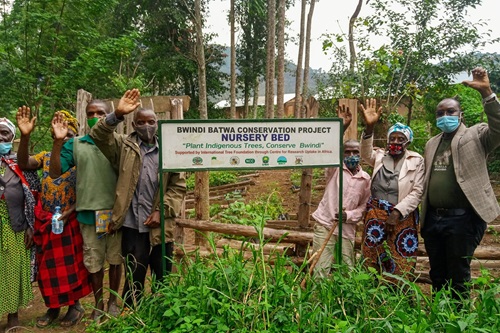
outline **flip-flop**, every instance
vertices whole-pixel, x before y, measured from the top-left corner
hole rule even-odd
[[[81,321],[85,314],[85,310],[84,309],[75,307],[75,308],[71,309],[77,312],[76,318],[75,316],[73,319],[67,319],[66,317],[70,316],[69,311],[65,316],[60,322],[60,326],[63,327],[69,327],[73,326],[77,324]]]
[[[39,317],[36,318],[36,326],[40,328],[44,328],[48,326],[55,320],[59,317],[59,309],[57,309],[57,313],[51,314],[52,313],[48,313],[53,309],[49,309],[43,316]]]

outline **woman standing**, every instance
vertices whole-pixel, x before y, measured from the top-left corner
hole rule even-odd
[[[37,318],[36,325],[40,327],[45,327],[51,324],[59,315],[61,306],[69,306],[66,314],[60,322],[60,326],[67,327],[77,324],[82,318],[85,312],[78,300],[92,292],[89,281],[88,272],[83,263],[83,242],[78,223],[76,219],[75,202],[76,173],[74,167],[56,179],[49,178],[49,170],[50,152],[43,152],[31,157],[27,154],[30,135],[34,128],[35,116],[31,119],[30,108],[24,106],[18,109],[17,118],[17,123],[21,133],[21,137],[18,155],[19,166],[24,170],[43,170],[41,195],[35,210],[34,240],[37,248],[37,260],[39,268],[37,279],[45,304],[49,308],[43,316]],[[60,219],[64,221],[64,228],[62,234],[53,234],[51,226],[51,219],[57,205],[61,208],[62,215]],[[78,121],[66,111],[59,111],[65,116],[65,120],[68,124],[68,135],[66,139],[74,137],[78,130]]]
[[[6,331],[10,330],[19,325],[18,311],[20,307],[25,307],[33,298],[31,283],[31,261],[30,250],[33,238],[33,211],[35,200],[29,188],[28,182],[16,163],[16,156],[11,153],[12,145],[15,135],[15,125],[6,118],[0,118],[0,243],[0,315],[8,312],[8,317]]]
[[[365,264],[383,271],[400,275],[414,270],[416,263],[416,254],[418,247],[418,208],[423,192],[424,170],[424,161],[422,156],[415,152],[406,149],[413,140],[413,133],[410,127],[397,123],[388,130],[387,146],[383,149],[373,147],[373,129],[380,117],[381,107],[377,111],[375,99],[366,100],[366,107],[361,105],[366,127],[361,140],[361,156],[365,162],[373,167],[371,190],[371,197],[367,205],[363,235],[362,252],[365,260]]]

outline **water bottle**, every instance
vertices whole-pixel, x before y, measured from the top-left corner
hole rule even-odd
[[[52,217],[52,232],[55,234],[61,234],[63,231],[64,224],[62,220],[59,220],[59,219],[61,215],[61,210],[60,206],[56,206],[55,209],[55,211]]]

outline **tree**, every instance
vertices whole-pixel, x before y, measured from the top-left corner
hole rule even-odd
[[[296,73],[295,96],[294,107],[294,118],[300,118],[301,114],[302,114],[301,109],[301,99],[302,77],[303,73],[302,72],[302,67],[304,47],[305,31],[305,17],[307,1],[305,0],[301,0],[301,16],[300,23],[299,40],[298,44],[299,44],[297,64]]]
[[[265,116],[269,119],[274,118],[274,89],[275,67],[275,29],[276,7],[276,0],[268,0],[267,32],[266,63],[266,112]]]
[[[283,118],[284,114],[284,82],[285,60],[285,26],[286,4],[286,0],[278,0],[278,23],[277,27],[278,55],[278,61],[277,92],[277,118]]]
[[[305,118],[305,105],[308,97],[309,91],[308,84],[309,86],[309,72],[310,50],[310,45],[312,25],[312,19],[316,0],[311,0],[308,13],[306,29],[305,44],[305,48],[304,71],[303,78],[302,101],[302,105],[300,118]]]
[[[244,116],[247,117],[249,113],[249,103],[250,95],[253,94],[253,117],[257,118],[257,101],[259,93],[259,84],[260,78],[264,76],[266,51],[265,44],[267,29],[262,23],[266,18],[266,0],[238,0],[236,8],[237,20],[242,31],[239,44],[237,50],[237,62],[240,73],[240,85],[243,92],[244,102]]]
[[[231,49],[230,70],[231,79],[230,86],[230,118],[235,120],[236,116],[236,109],[235,105],[236,95],[236,57],[235,26],[235,0],[230,0],[230,16],[229,14],[231,31],[230,30],[231,39],[230,44],[231,42],[230,51]]]
[[[404,0],[374,0],[369,3],[377,14],[358,21],[360,36],[356,43],[359,49],[355,74],[348,73],[347,67],[337,63],[335,70],[331,71],[331,86],[338,82],[343,91],[351,91],[353,95],[363,98],[365,94],[369,96],[383,96],[385,108],[391,112],[400,103],[404,103],[409,110],[407,124],[411,122],[414,103],[419,101],[430,87],[446,86],[450,81],[451,75],[472,68],[475,60],[472,51],[489,42],[488,35],[480,35],[477,30],[484,22],[469,22],[466,16],[467,10],[479,4],[481,0],[418,0],[414,1]],[[375,50],[369,44],[370,37],[374,35],[387,36],[391,41]],[[344,40],[343,36],[337,35],[323,45],[327,47],[335,47]],[[336,53],[345,54],[339,46]]]

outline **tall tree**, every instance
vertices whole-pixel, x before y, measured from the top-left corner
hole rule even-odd
[[[286,0],[278,0],[278,21],[277,30],[278,52],[278,61],[277,68],[278,66],[277,85],[277,118],[283,118],[284,114],[284,82],[285,60],[285,26],[286,4]]]
[[[296,76],[295,90],[294,113],[294,118],[301,118],[301,107],[302,103],[301,98],[302,79],[303,75],[302,70],[303,55],[304,51],[305,30],[305,26],[306,10],[307,0],[301,0],[301,17],[300,21],[299,42],[298,57],[297,61]]]
[[[310,48],[312,25],[312,21],[314,10],[316,0],[311,0],[310,2],[308,15],[307,18],[306,32],[305,41],[305,50],[304,69],[303,80],[302,99],[301,118],[305,118],[305,107],[306,103],[309,93],[309,72],[310,52]]]
[[[230,73],[231,77],[230,88],[230,118],[235,120],[236,116],[236,56],[236,48],[235,33],[236,35],[235,26],[235,0],[230,0],[230,16],[229,14],[230,22],[230,50],[231,54],[230,65]]]
[[[242,32],[237,50],[237,63],[240,74],[240,84],[244,99],[244,118],[249,114],[249,106],[250,96],[253,95],[253,117],[256,118],[257,114],[257,104],[259,92],[259,82],[265,71],[265,62],[266,48],[264,42],[266,38],[266,25],[261,23],[266,19],[266,0],[238,0],[236,10],[236,17]]]
[[[274,90],[275,68],[275,32],[276,4],[276,0],[268,0],[268,13],[267,28],[268,32],[267,36],[267,40],[266,69],[266,112],[265,116],[269,119],[274,118]]]

